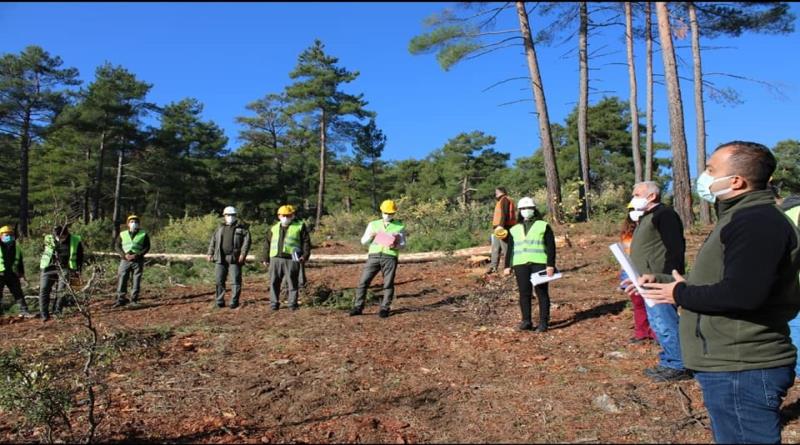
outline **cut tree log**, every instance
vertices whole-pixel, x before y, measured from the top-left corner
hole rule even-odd
[[[399,263],[412,263],[434,261],[448,258],[469,257],[490,253],[491,246],[479,246],[476,247],[451,251],[441,251],[414,253],[400,253],[399,258]],[[309,263],[319,263],[350,264],[366,262],[367,257],[367,253],[353,254],[326,255],[322,254],[316,255],[312,253]],[[180,254],[158,253],[148,253],[146,257],[150,259],[173,261],[181,261],[204,260],[207,255],[199,254]],[[119,257],[119,254],[112,252],[95,252],[94,255],[100,257]],[[252,262],[257,260],[256,255],[248,255],[247,260]]]

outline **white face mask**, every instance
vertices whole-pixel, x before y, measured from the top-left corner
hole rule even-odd
[[[226,224],[229,225],[231,225],[235,223],[236,221],[236,216],[234,215],[224,215],[224,219]]]
[[[529,219],[533,217],[535,213],[535,210],[533,209],[523,209],[519,211],[525,220]]]
[[[281,225],[286,226],[290,224],[292,222],[293,218],[292,216],[286,216],[281,215],[279,218]]]
[[[382,217],[383,221],[388,222],[393,220],[393,214],[382,213]]]
[[[634,210],[629,212],[629,217],[630,217],[632,221],[637,222],[643,214],[645,212],[641,210]]]
[[[137,222],[130,222],[129,225],[129,229],[130,231],[134,231],[138,229],[139,225]]]
[[[638,211],[645,210],[645,209],[649,203],[649,200],[645,197],[633,197],[630,202],[630,203],[634,209]]]

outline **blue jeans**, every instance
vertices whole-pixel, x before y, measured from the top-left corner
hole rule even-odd
[[[659,365],[664,367],[683,370],[684,366],[681,356],[680,342],[679,337],[679,317],[675,305],[665,304],[657,304],[653,306],[646,305],[647,318],[653,331],[655,332],[657,340],[662,349],[659,355]]]
[[[800,314],[789,322],[790,331],[790,335],[792,343],[798,350],[800,353]],[[800,375],[800,360],[798,360],[796,364],[795,371],[795,375]]]
[[[794,381],[794,365],[773,368],[730,372],[695,372],[694,377],[701,385],[704,401],[709,413],[715,443],[781,443],[781,421],[779,412],[782,401]]]

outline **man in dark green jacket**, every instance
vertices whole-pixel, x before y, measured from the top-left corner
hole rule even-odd
[[[716,204],[718,223],[699,251],[690,275],[685,279],[676,271],[670,276],[643,276],[640,281],[650,289],[642,295],[658,303],[678,304],[683,310],[680,322],[681,347],[685,366],[695,371],[695,377],[700,383],[711,420],[715,441],[719,443],[780,443],[781,421],[778,408],[795,378],[796,350],[790,339],[788,323],[800,310],[800,284],[797,279],[800,268],[800,232],[775,204],[768,182],[777,165],[773,154],[763,145],[750,142],[734,141],[719,146],[709,160],[706,171],[697,179],[697,192],[703,198]]]

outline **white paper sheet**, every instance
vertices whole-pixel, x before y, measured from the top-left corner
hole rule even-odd
[[[638,282],[640,275],[629,258],[620,242],[609,245],[609,247],[616,259],[635,286],[640,295],[644,296],[644,289]],[[650,299],[644,298],[645,303],[650,307],[656,305]]]
[[[534,286],[542,284],[558,279],[562,278],[562,273],[554,273],[552,277],[548,277],[545,270],[540,272],[531,274],[531,281]]]

